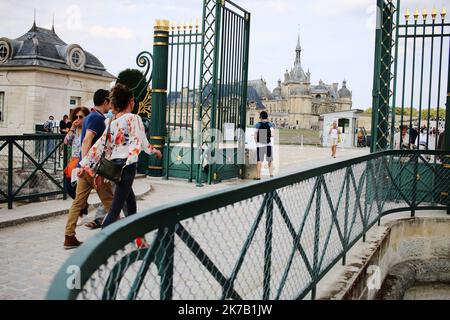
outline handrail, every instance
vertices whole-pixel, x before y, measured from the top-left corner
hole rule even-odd
[[[314,178],[322,177],[328,174],[360,164],[368,163],[372,160],[388,157],[397,158],[409,157],[416,160],[411,165],[417,164],[420,156],[448,156],[448,152],[434,151],[403,150],[405,151],[384,151],[293,174],[289,174],[263,182],[256,182],[236,188],[231,187],[225,190],[211,193],[206,195],[145,211],[120,221],[103,230],[83,244],[73,256],[69,258],[57,274],[51,286],[47,296],[48,299],[76,299],[81,290],[70,290],[66,288],[68,266],[79,266],[81,271],[80,276],[80,282],[82,286],[86,283],[94,272],[112,255],[118,250],[134,240],[137,235],[145,234],[157,230],[167,230],[181,222],[224,207],[238,203],[256,196],[272,194],[278,190]],[[422,206],[423,209],[449,209],[447,202],[447,207],[442,205]],[[355,180],[353,173],[349,173],[349,182],[353,179],[355,184],[362,183]],[[415,208],[406,207],[401,210],[412,210],[421,209],[420,204]],[[377,197],[376,193],[380,186],[376,186],[374,195],[369,194],[365,197]],[[374,171],[371,176],[367,173],[367,179],[377,179]],[[371,227],[376,221],[368,221],[364,228]],[[328,193],[325,182],[323,182],[324,198]],[[386,212],[398,212],[400,208],[386,210]],[[418,191],[417,183],[413,183],[414,192]],[[324,274],[317,274],[316,280],[321,278]],[[379,213],[379,220],[385,213],[384,211]],[[355,239],[347,239],[351,241],[346,245],[351,245]],[[349,248],[344,248],[342,255],[346,252]],[[358,193],[362,191],[354,185]],[[412,201],[416,206],[416,198]],[[369,230],[364,229],[362,235]]]

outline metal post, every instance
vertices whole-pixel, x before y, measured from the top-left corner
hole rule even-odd
[[[168,50],[169,20],[156,20],[154,28],[154,37],[153,52],[154,66],[152,72],[153,85],[152,94],[152,113],[150,133],[150,143],[159,150],[164,150],[164,147],[167,133],[166,122],[167,98],[167,84],[168,62]],[[149,170],[148,172],[150,176],[159,177],[163,177],[163,160],[151,157],[149,161]],[[170,156],[169,149],[166,156]]]
[[[271,275],[272,253],[272,241],[273,233],[272,235],[273,219],[273,202],[275,192],[271,192],[269,196],[269,200],[266,207],[267,208],[266,213],[265,239],[264,263],[263,296],[263,300],[270,300],[270,289]]]
[[[450,51],[448,56],[449,62],[448,66],[447,85],[447,89],[446,108],[445,131],[444,138],[444,150],[448,152],[450,151]]]
[[[444,137],[444,149],[446,152],[450,152],[450,52],[449,53],[449,58],[448,56],[449,62],[448,66],[447,85],[447,89],[446,110],[445,130]],[[444,164],[448,165],[450,163],[450,159],[447,154],[447,157],[444,157]],[[447,201],[447,214],[450,215],[450,201],[448,198]],[[447,181],[450,180],[450,179],[447,179]],[[446,191],[448,192],[448,188]],[[450,51],[450,47],[449,50]]]
[[[8,200],[8,209],[12,209],[13,207],[13,140],[8,139]]]
[[[212,184],[213,180],[213,172],[216,166],[214,165],[216,154],[216,143],[215,131],[217,127],[217,123],[218,95],[218,83],[219,67],[221,39],[221,24],[222,4],[222,0],[216,0],[215,15],[215,32],[214,41],[213,70],[212,77],[213,75],[212,84],[212,102],[210,122],[211,135],[209,145],[210,151],[210,161],[208,170],[207,177],[208,184]]]
[[[378,121],[380,101],[380,97],[381,93],[380,90],[381,68],[381,58],[382,36],[382,27],[383,5],[383,0],[377,0],[377,14],[376,29],[375,52],[374,70],[373,89],[372,94],[373,98],[372,107],[372,132],[371,151],[372,153],[377,151],[378,129]]]
[[[240,169],[242,173],[243,173],[245,168],[245,146],[246,132],[247,106],[248,76],[249,54],[249,49],[250,27],[251,17],[250,13],[246,13],[245,29],[244,34],[244,54],[242,84],[241,107],[240,124],[240,128],[241,136],[239,142],[239,153],[238,151],[239,158],[238,162],[240,165]],[[244,178],[243,174],[240,177]]]
[[[161,276],[160,295],[160,300],[172,300],[173,294],[173,284],[174,262],[175,240],[174,242],[175,232],[175,228],[173,225],[158,232],[159,240],[161,244],[157,252],[156,258],[158,267],[159,275]]]
[[[68,146],[65,144],[63,144],[63,168],[65,168],[67,167],[68,157]],[[67,198],[67,189],[64,187],[63,190],[63,199],[66,200]],[[65,186],[64,181],[64,179],[66,179],[64,172],[64,169],[62,173],[63,177],[63,187],[64,185]]]

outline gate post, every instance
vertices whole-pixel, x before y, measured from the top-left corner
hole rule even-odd
[[[447,80],[447,87],[446,110],[445,125],[444,140],[444,144],[443,148],[446,152],[450,152],[450,53],[449,55],[449,60]],[[450,199],[448,195],[449,189],[447,186],[446,190],[442,190],[447,193],[447,214],[450,215]],[[448,155],[446,156],[448,157],[444,157],[444,167],[448,167],[450,164],[450,159]],[[446,178],[447,182],[449,182],[450,178]]]
[[[153,58],[154,62],[152,73],[153,84],[152,93],[152,112],[150,134],[150,143],[156,148],[163,152],[166,140],[167,131],[166,124],[167,94],[168,53],[169,29],[169,20],[156,20],[154,28]],[[155,177],[163,177],[163,160],[151,157],[149,161],[148,174]],[[170,156],[168,152],[166,156]]]
[[[8,200],[7,198],[8,204],[8,208],[9,210],[13,209],[13,199],[14,201],[13,192],[13,148],[14,138],[13,140],[12,138],[7,140],[8,142],[8,190],[7,195],[8,193]]]
[[[446,110],[445,127],[444,142],[444,150],[446,151],[450,151],[450,53],[449,55],[449,64],[448,68],[447,85],[447,89]]]
[[[372,123],[372,130],[371,153],[386,149],[388,145],[389,125],[389,109],[391,76],[392,54],[392,46],[394,41],[393,28],[393,23],[395,8],[391,1],[377,0],[376,44],[375,49],[374,76],[373,88]]]

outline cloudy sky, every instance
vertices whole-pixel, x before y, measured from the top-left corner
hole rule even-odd
[[[365,109],[371,105],[376,7],[376,0],[234,0],[252,14],[249,79],[255,79],[263,77],[271,90],[275,87],[278,79],[282,79],[285,70],[293,66],[297,36],[300,32],[302,50],[302,61],[305,71],[310,68],[313,84],[322,79],[326,83],[340,82],[345,78],[354,96],[354,108]],[[77,43],[98,57],[111,73],[116,75],[122,70],[128,67],[135,67],[136,54],[144,50],[151,51],[154,20],[161,19],[182,22],[201,17],[203,0],[73,0],[69,1],[63,0],[0,0],[0,37],[17,38],[30,29],[36,7],[38,26],[50,28],[54,12],[56,33],[67,43]],[[449,8],[449,0],[402,0],[402,12],[406,7],[432,10],[433,5],[440,10],[446,3]]]

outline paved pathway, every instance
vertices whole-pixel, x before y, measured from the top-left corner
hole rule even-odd
[[[74,251],[65,251],[62,247],[64,227],[67,216],[63,215],[31,223],[0,229],[0,300],[7,299],[43,299],[55,274],[63,263]],[[197,188],[192,184],[182,181],[169,181],[152,178],[140,180],[151,184],[153,190],[138,202],[138,210],[148,209],[172,202],[186,199],[233,186],[245,184],[249,181],[235,180],[216,185]],[[302,149],[298,146],[281,146],[280,151],[279,175],[307,169],[363,155],[368,153],[368,149],[338,150],[338,159],[331,159],[328,149],[308,147]],[[77,231],[80,240],[84,241],[98,232],[79,227]],[[44,211],[49,206],[48,202],[34,205]],[[70,200],[66,201],[70,206]]]

